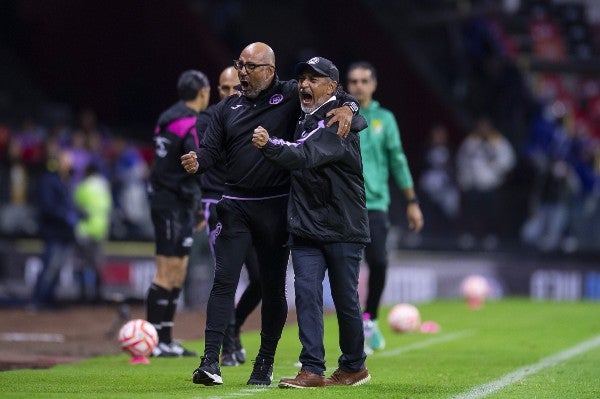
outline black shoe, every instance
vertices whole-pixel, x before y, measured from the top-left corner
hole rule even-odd
[[[250,378],[247,383],[247,385],[271,385],[273,378],[273,359],[268,359],[259,355],[254,361],[253,371],[252,372]]]
[[[218,360],[210,359],[203,355],[201,362],[199,366],[193,373],[193,383],[197,384],[201,384],[207,386],[220,385],[224,383],[221,376],[221,372]]]
[[[243,347],[239,336],[238,334],[234,339],[234,345],[235,351],[234,349],[234,354],[237,360],[240,364],[244,364],[246,361],[246,351]]]
[[[223,352],[221,356],[221,366],[239,366],[239,363],[237,359],[234,351],[227,351],[223,350]]]
[[[246,352],[241,343],[240,336],[240,332],[238,327],[237,329],[235,323],[231,323],[233,324],[229,324],[225,332],[223,343],[223,353],[233,353],[238,364],[242,364],[246,362]]]

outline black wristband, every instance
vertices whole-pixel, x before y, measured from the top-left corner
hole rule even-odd
[[[419,204],[419,199],[417,197],[413,197],[413,198],[407,200],[407,204]]]
[[[344,101],[343,106],[348,106],[355,115],[357,113],[359,108],[357,104],[354,102],[345,102]]]

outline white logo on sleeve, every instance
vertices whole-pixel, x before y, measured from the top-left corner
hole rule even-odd
[[[168,138],[158,136],[154,138],[155,144],[155,151],[158,157],[162,158],[166,157],[168,152],[166,146],[167,145],[171,143],[171,142]]]

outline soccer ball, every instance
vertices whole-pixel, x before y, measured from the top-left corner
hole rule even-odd
[[[414,306],[407,303],[401,303],[392,307],[388,315],[388,323],[391,329],[396,332],[402,333],[415,331],[419,329],[421,322],[420,311]]]
[[[135,319],[129,321],[121,327],[118,336],[119,342],[122,349],[134,358],[145,357],[149,355],[156,346],[158,342],[158,335],[154,326],[146,320],[140,319]]]
[[[480,275],[468,275],[462,282],[460,288],[461,294],[467,301],[470,308],[477,308],[482,307],[483,303],[490,293],[490,286],[486,278]]]

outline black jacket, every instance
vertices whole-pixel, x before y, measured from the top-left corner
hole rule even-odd
[[[270,86],[253,99],[242,96],[230,96],[215,105],[214,112],[198,151],[199,174],[216,164],[222,162],[223,152],[225,156],[224,162],[227,168],[224,195],[235,198],[261,198],[288,194],[290,181],[289,171],[266,160],[252,144],[252,137],[255,127],[262,126],[277,137],[291,141],[300,112],[297,80],[281,81],[276,76]],[[344,100],[356,102],[351,96],[345,95]]]
[[[217,162],[208,170],[201,174],[197,175],[199,180],[202,193],[202,198],[218,200],[220,199],[225,189],[225,184],[227,169],[225,163],[225,155],[223,151],[221,160]],[[205,135],[211,118],[214,114],[216,105],[212,105],[204,111],[199,114],[197,121],[196,128],[201,146],[205,139]]]
[[[151,171],[149,193],[153,205],[160,203],[165,205],[169,198],[174,198],[184,201],[193,201],[201,193],[197,177],[188,174],[181,165],[180,156],[196,149],[198,144],[198,139],[196,131],[196,120],[198,116],[198,112],[186,106],[183,101],[179,101],[162,113],[159,118],[154,133],[155,151]]]
[[[298,116],[299,102],[296,83],[292,81],[279,81],[276,77],[270,86],[253,99],[242,96],[231,96],[216,104],[214,112],[198,151],[199,172],[203,172],[217,163],[221,163],[224,150],[227,173],[224,195],[245,198],[259,198],[287,194],[289,190],[289,172],[270,163],[253,147],[251,140],[254,129],[260,125],[285,137],[290,137]]]
[[[360,148],[360,139],[357,131],[364,129],[368,125],[363,117],[358,115],[354,118],[351,133],[344,139],[337,136],[337,126],[326,127],[325,113],[341,104],[338,99],[326,103],[313,114],[307,116],[299,123],[295,133],[296,141],[292,143],[272,136],[262,151],[265,157],[282,166],[292,170],[290,199],[288,205],[288,229],[290,233],[304,238],[325,242],[353,242],[368,243],[370,240]]]
[[[48,170],[41,177],[37,190],[37,197],[39,213],[39,224],[40,228],[39,233],[42,239],[47,240],[55,240],[65,242],[73,242],[75,238],[75,226],[78,220],[78,212],[73,199],[73,194],[68,183],[60,176],[58,172]]]

